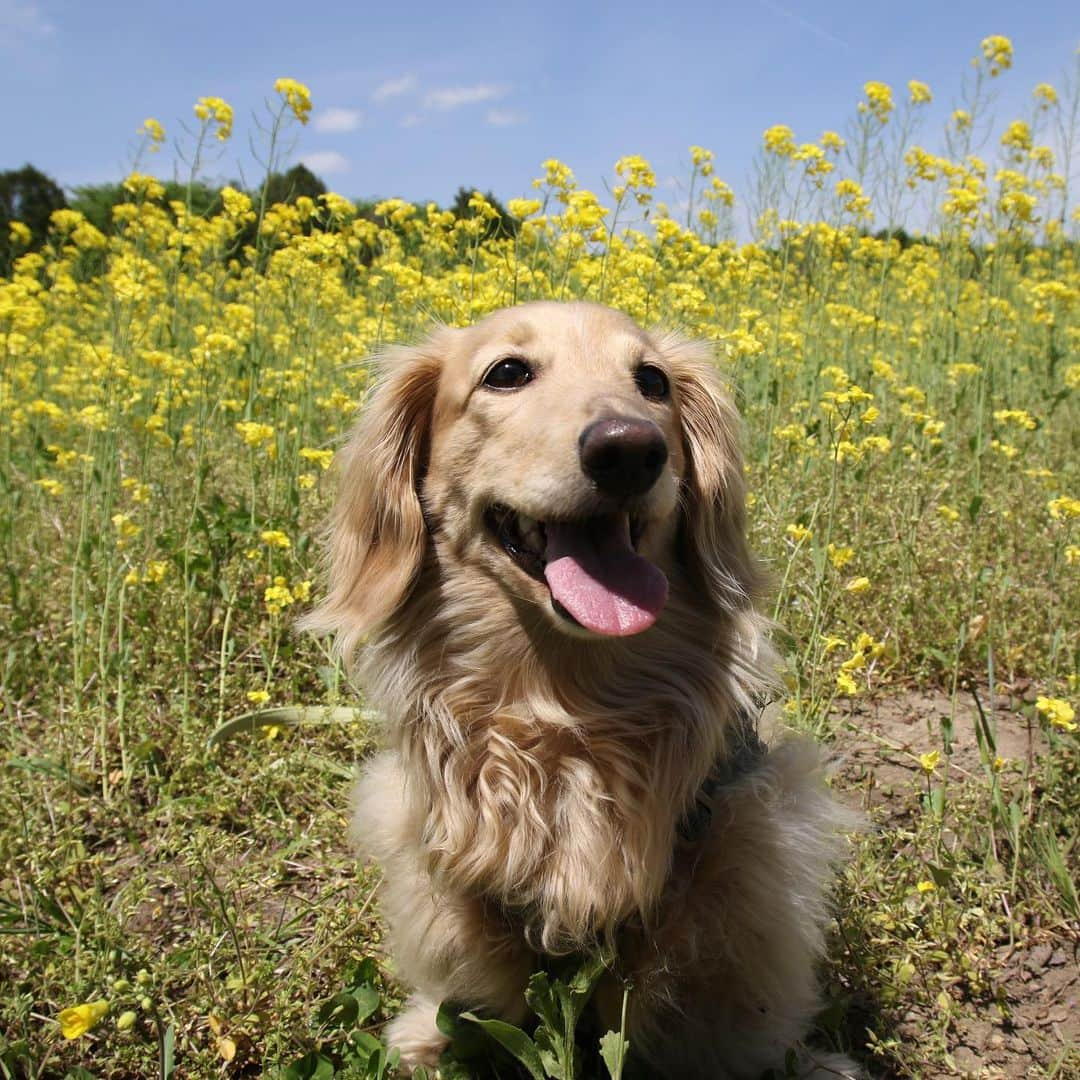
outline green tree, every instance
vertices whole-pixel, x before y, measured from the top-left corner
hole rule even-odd
[[[517,234],[519,223],[489,190],[483,196],[497,212],[499,216],[492,220],[483,237],[484,240],[512,237]],[[477,188],[460,186],[449,209],[460,219],[474,217],[478,211],[469,206],[470,199]]]
[[[48,232],[50,215],[56,210],[65,208],[67,204],[63,189],[54,181],[29,163],[18,170],[10,170],[0,173],[0,272],[9,273],[14,255],[19,253],[11,244],[10,226],[13,221],[23,222],[31,231],[30,249],[37,249],[43,244]]]

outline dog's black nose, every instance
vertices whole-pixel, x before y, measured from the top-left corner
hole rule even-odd
[[[662,432],[652,421],[633,418],[611,418],[594,421],[585,428],[579,440],[579,455],[583,470],[604,494],[620,497],[643,494],[655,483],[668,458],[668,449]]]

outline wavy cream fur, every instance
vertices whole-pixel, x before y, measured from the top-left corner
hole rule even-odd
[[[735,717],[772,685],[776,665],[754,605],[763,581],[745,540],[743,476],[736,416],[704,347],[670,334],[649,335],[619,313],[595,305],[542,303],[505,310],[466,330],[439,329],[419,347],[391,350],[379,360],[379,380],[342,457],[341,493],[330,528],[330,595],[307,620],[308,628],[332,633],[385,717],[387,749],[369,764],[355,794],[354,839],[386,872],[382,903],[400,976],[416,991],[388,1034],[408,1065],[434,1064],[445,1044],[433,1021],[439,1001],[450,998],[513,1021],[524,1016],[523,990],[538,956],[586,949],[601,940],[616,943],[621,973],[632,981],[630,1041],[663,1076],[752,1076],[777,1063],[805,1031],[819,1002],[813,974],[829,913],[823,896],[844,818],[823,786],[816,749],[800,741],[774,747],[755,769],[718,790],[706,835],[688,846],[676,831],[712,766],[731,752]],[[543,521],[602,509],[577,461],[577,436],[592,419],[611,415],[648,417],[663,430],[670,456],[662,477],[632,507],[647,523],[638,549],[668,574],[670,598],[655,627],[635,637],[606,640],[569,627],[552,609],[546,588],[514,565],[484,527],[484,509],[500,501]],[[526,357],[538,373],[534,382],[507,395],[480,388],[485,369],[505,354]],[[671,402],[647,403],[633,385],[633,367],[644,360],[664,368],[672,383]],[[617,1027],[622,990],[613,977],[596,995],[602,1023]]]

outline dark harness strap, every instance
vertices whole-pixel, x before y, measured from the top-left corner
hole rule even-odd
[[[686,844],[693,844],[700,840],[711,824],[713,815],[713,800],[718,790],[755,769],[768,752],[768,748],[758,735],[758,716],[744,708],[739,711],[729,739],[729,752],[715,763],[696,794],[693,804],[678,825],[678,835]]]

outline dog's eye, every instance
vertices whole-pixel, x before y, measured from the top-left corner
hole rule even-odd
[[[519,358],[507,358],[497,362],[486,373],[483,380],[483,385],[498,390],[518,389],[533,380],[533,372],[527,362]]]
[[[635,381],[642,395],[649,400],[662,401],[669,397],[670,389],[668,377],[660,368],[649,364],[643,364],[635,372]]]

